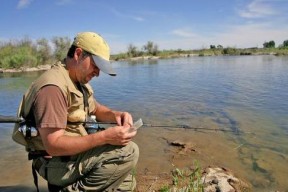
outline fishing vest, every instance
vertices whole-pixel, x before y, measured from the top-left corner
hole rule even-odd
[[[23,118],[25,122],[29,122],[29,119],[27,119],[29,115],[35,99],[38,92],[41,88],[47,85],[54,85],[60,88],[63,94],[66,98],[68,104],[67,113],[67,120],[71,122],[82,122],[86,119],[88,114],[95,110],[95,103],[93,95],[93,91],[90,85],[86,84],[81,86],[82,91],[73,83],[69,76],[68,72],[65,67],[65,65],[60,62],[58,62],[49,70],[44,73],[34,82],[32,84],[28,90],[24,95],[22,100],[19,106],[17,116]],[[39,134],[33,137],[25,135],[21,132],[19,128],[21,125],[21,123],[16,123],[13,132],[12,137],[14,141],[20,144],[25,146],[28,152],[39,151],[45,151],[41,138]],[[82,123],[78,123],[68,124],[65,130],[64,134],[70,136],[83,136],[88,135]],[[86,106],[84,96],[86,99]]]

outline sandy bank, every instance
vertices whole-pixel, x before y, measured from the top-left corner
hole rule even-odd
[[[22,67],[18,69],[6,69],[0,68],[0,73],[9,73],[24,72],[40,71],[41,71],[50,69],[51,67],[51,65],[38,65],[40,66],[30,68],[24,67]]]

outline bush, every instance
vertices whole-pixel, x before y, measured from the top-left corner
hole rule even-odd
[[[227,47],[229,48],[224,48],[223,50],[223,54],[226,55],[239,55],[239,50],[238,52],[236,48],[231,48]]]
[[[13,54],[15,55],[8,56],[1,59],[1,68],[14,68],[18,69],[22,67],[33,67],[37,66],[37,61],[36,57],[29,55],[17,54]]]
[[[127,59],[128,57],[129,56],[125,53],[121,53],[116,55],[111,55],[110,59],[112,60],[119,61],[117,60]]]

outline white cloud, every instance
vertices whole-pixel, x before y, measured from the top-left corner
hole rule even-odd
[[[181,37],[195,37],[196,35],[192,32],[190,31],[192,30],[186,29],[176,29],[172,31],[171,34]]]
[[[238,11],[238,12],[241,17],[248,18],[259,18],[273,15],[277,14],[277,10],[274,9],[269,3],[269,1],[261,0],[253,0],[245,9],[241,10]]]
[[[28,7],[28,5],[34,0],[19,0],[18,5],[17,3],[17,7],[18,9],[22,9]]]
[[[55,3],[58,5],[64,5],[69,4],[74,0],[59,0]]]
[[[111,9],[112,13],[118,17],[131,19],[137,21],[141,21],[139,22],[146,20],[142,17],[128,14],[124,14],[120,12],[115,9]]]
[[[272,27],[269,23],[265,23],[260,24],[250,23],[251,24],[235,25],[227,27],[225,31],[209,34],[211,35],[206,35],[194,33],[190,31],[177,29],[173,30],[174,37],[170,35],[165,37],[164,38],[165,34],[162,35],[161,39],[152,39],[152,41],[157,44],[160,50],[169,49],[183,49],[183,50],[208,48],[212,45],[221,45],[224,47],[247,48],[254,47],[262,48],[264,43],[272,40],[275,41],[277,47],[284,42],[282,41],[288,40],[288,26],[279,28]],[[109,45],[110,45],[112,54],[116,54],[122,52],[126,52],[129,43],[124,40],[119,41],[119,37],[115,38],[111,38]],[[133,42],[133,46],[134,45],[139,48],[144,45],[143,42]]]
[[[259,47],[259,48],[263,47],[263,43],[271,40],[275,41],[276,45],[277,46],[283,43],[284,40],[287,40],[288,36],[288,27],[279,29],[273,28],[267,24],[248,24],[244,25],[240,25],[230,26],[227,30],[220,33],[204,36],[200,34],[194,34],[185,38],[176,38],[172,39],[167,37],[167,40],[163,40],[159,41],[155,40],[154,41],[159,47],[159,49],[196,49],[209,48],[210,45],[221,45],[224,47],[249,48],[250,47]]]
[[[259,46],[257,47],[262,47],[263,43],[266,41],[274,40],[276,44],[277,45],[281,44],[285,40],[287,39],[288,35],[288,28],[276,29],[278,28],[271,28],[269,25],[265,24],[250,24],[246,25],[232,26],[229,31],[227,31],[221,34],[219,34],[215,36],[215,40],[222,44],[226,46],[231,46],[233,45],[240,48],[254,47]]]
[[[133,19],[137,21],[144,21],[144,18],[135,16],[134,17],[130,17]]]

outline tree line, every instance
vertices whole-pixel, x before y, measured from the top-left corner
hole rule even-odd
[[[274,40],[273,40],[266,42],[266,40],[263,44],[263,48],[276,48],[276,45]],[[288,48],[288,40],[284,40],[286,41],[282,41],[284,42],[277,47],[279,48]],[[216,48],[221,49],[224,47],[221,45],[217,45],[217,47],[214,45],[210,45],[210,49],[214,49]]]
[[[176,57],[180,55],[184,55],[188,56],[192,55],[205,56],[228,55],[242,55],[265,54],[271,54],[272,51],[276,55],[288,55],[288,40],[283,41],[283,44],[280,44],[276,49],[275,41],[271,40],[263,43],[263,49],[255,47],[241,49],[233,47],[225,47],[225,48],[221,45],[210,45],[210,49],[188,50],[176,49],[178,50],[159,50],[158,45],[152,42],[153,41],[148,41],[146,44],[139,48],[132,44],[128,44],[127,52],[111,56],[114,60],[118,60],[136,57],[151,56],[156,56],[162,58],[172,57]]]
[[[11,68],[18,68],[25,67],[23,68],[36,67],[39,65],[51,64],[51,62],[65,58],[68,50],[71,44],[71,40],[67,37],[55,37],[48,41],[47,39],[43,38],[33,41],[30,38],[26,37],[21,40],[11,40],[7,42],[0,41],[0,68],[6,69]]]
[[[67,52],[72,42],[68,37],[53,37],[50,41],[44,38],[33,41],[30,38],[26,37],[20,40],[11,40],[7,42],[0,41],[0,68],[4,69],[36,67],[40,65],[51,64],[66,57]],[[283,41],[283,44],[279,45],[277,49],[275,46],[275,42],[272,40],[263,43],[263,49],[255,48],[238,49],[231,47],[224,48],[222,45],[210,45],[210,49],[190,50],[184,50],[180,49],[174,50],[159,50],[158,45],[151,41],[149,41],[141,47],[139,48],[132,44],[129,44],[126,52],[113,55],[111,55],[111,60],[118,60],[136,57],[153,56],[164,58],[182,55],[197,55],[201,56],[212,55],[248,55],[256,53],[266,54],[266,50],[288,55],[288,40]]]

